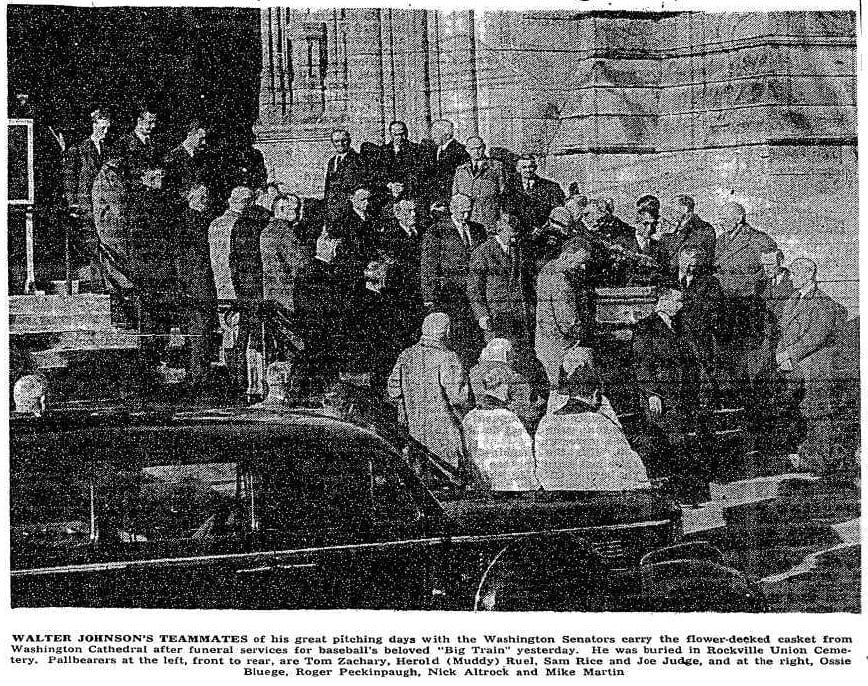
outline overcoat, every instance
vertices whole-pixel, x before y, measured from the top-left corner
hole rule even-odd
[[[128,212],[128,193],[125,181],[120,171],[112,166],[104,165],[94,181],[92,192],[92,204],[95,224],[99,242],[99,254],[105,280],[112,291],[123,291],[133,287],[131,270],[132,250]]]
[[[535,349],[537,358],[543,363],[551,386],[557,387],[559,379],[559,372],[565,353],[575,345],[584,345],[591,334],[590,307],[585,293],[576,294],[571,282],[562,270],[558,268],[555,262],[549,262],[541,271],[537,279],[537,291]]]
[[[442,342],[423,337],[418,343],[404,350],[400,355],[389,378],[388,395],[398,406],[400,421],[407,426],[411,436],[457,469],[462,464],[466,455],[461,428],[462,412],[468,404],[469,388],[467,376],[456,354],[446,348]]]
[[[777,243],[767,234],[757,230],[747,224],[743,224],[734,231],[724,233],[717,237],[715,251],[715,274],[725,292],[742,297],[750,297],[755,295],[764,275],[760,254],[771,252],[777,249]]]
[[[785,302],[781,318],[781,337],[777,346],[777,353],[788,353],[794,369],[786,375],[791,379],[804,382],[804,397],[801,403],[801,410],[806,417],[819,417],[831,414],[830,382],[833,372],[838,331],[845,318],[844,308],[835,302],[823,291],[815,287],[803,297],[798,290]]]
[[[502,162],[486,158],[480,161],[475,172],[471,162],[464,163],[456,169],[452,187],[452,194],[462,194],[471,198],[473,202],[470,219],[484,226],[487,231],[491,231],[499,216],[501,197],[506,189],[506,179]]]

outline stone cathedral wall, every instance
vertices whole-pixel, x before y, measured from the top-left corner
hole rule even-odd
[[[407,120],[413,140],[425,136],[430,121],[443,117],[456,122],[461,140],[478,131],[491,145],[539,155],[543,173],[565,184],[576,179],[586,194],[613,197],[620,216],[631,222],[636,196],[653,191],[665,199],[683,191],[696,197],[700,214],[713,221],[720,203],[733,198],[747,205],[750,223],[774,235],[789,259],[804,253],[817,260],[825,288],[855,315],[858,311],[858,225],[856,121],[855,14],[846,12],[700,13],[632,14],[551,12],[440,12],[416,10],[296,10],[270,8],[262,10],[263,64],[258,142],[274,175],[289,179],[309,196],[321,194],[324,163],[331,153],[328,135],[336,125],[350,128],[356,145],[365,140],[381,142],[391,119]]]

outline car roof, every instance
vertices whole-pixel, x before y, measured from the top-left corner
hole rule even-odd
[[[167,459],[178,462],[209,462],[229,454],[245,459],[255,459],[258,454],[272,454],[281,446],[292,447],[292,455],[308,455],[312,460],[340,454],[346,459],[363,456],[375,447],[395,454],[388,442],[371,430],[337,418],[314,412],[275,411],[259,408],[212,408],[171,413],[162,412],[96,411],[52,412],[42,417],[15,417],[10,423],[12,470],[50,470],[62,463],[68,469],[85,468],[96,462],[108,462],[131,467]]]

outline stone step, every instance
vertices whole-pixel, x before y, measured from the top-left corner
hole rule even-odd
[[[102,294],[77,294],[72,295],[14,296],[9,297],[9,329],[11,334],[20,334],[50,332],[63,332],[71,330],[105,330],[113,328],[111,320],[111,305],[109,296]]]
[[[775,499],[779,497],[784,486],[793,482],[816,482],[818,478],[806,473],[787,473],[721,483],[710,483],[710,500],[720,502],[723,508],[728,508]]]
[[[807,483],[817,481],[817,477],[802,473],[787,473],[721,483],[713,482],[709,484],[710,500],[695,507],[686,505],[682,506],[682,521],[685,535],[722,529],[727,526],[726,513],[728,509],[770,501],[781,497],[784,488],[795,483]]]

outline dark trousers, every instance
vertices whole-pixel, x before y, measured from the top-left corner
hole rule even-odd
[[[227,360],[231,377],[236,388],[243,390],[247,390],[247,352],[248,346],[261,352],[263,347],[261,301],[253,299],[239,300],[238,307],[239,316],[238,325],[238,332],[233,349],[228,356]]]
[[[94,292],[103,292],[104,286],[97,231],[92,216],[87,216],[68,219],[70,260],[72,279],[78,278],[82,283],[79,289]]]
[[[651,478],[669,477],[677,497],[683,502],[696,502],[705,496],[709,481],[717,468],[713,443],[706,418],[699,413],[685,408],[667,407],[660,416],[653,416],[648,409],[647,399],[642,398],[646,426],[634,441],[635,448],[642,458]]]
[[[189,380],[194,383],[200,382],[209,371],[212,357],[212,348],[211,341],[216,322],[215,314],[216,310],[216,302],[213,310],[191,305],[183,307],[180,313],[182,331],[188,338],[188,361],[187,368]]]

